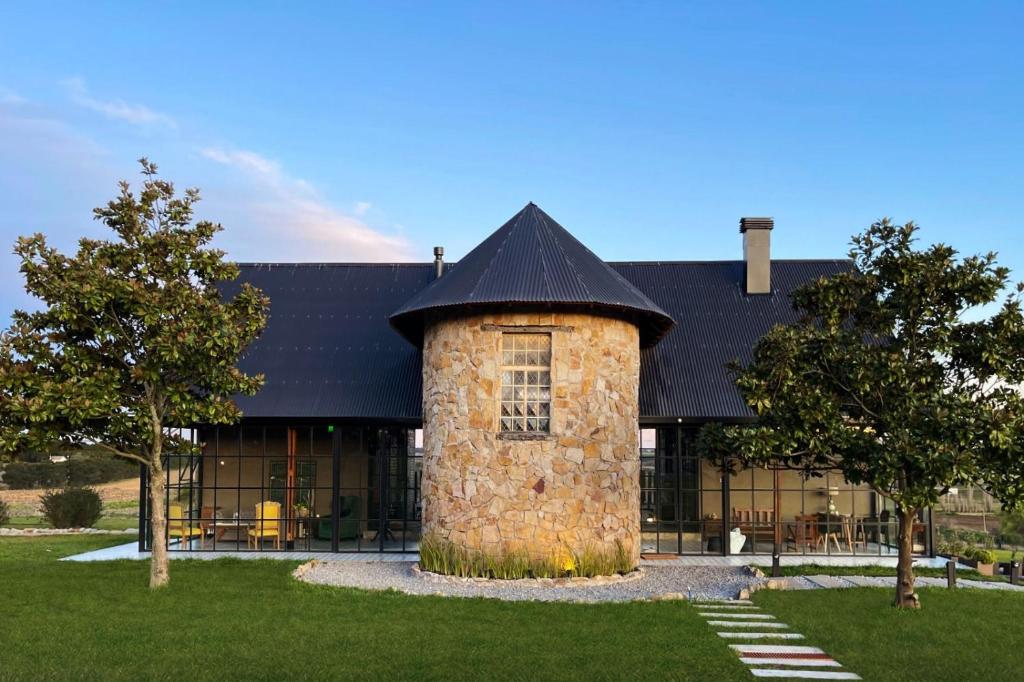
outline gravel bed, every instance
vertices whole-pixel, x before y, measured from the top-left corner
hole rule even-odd
[[[735,598],[741,590],[764,581],[743,567],[644,566],[638,578],[606,584],[590,584],[572,583],[555,585],[547,581],[522,580],[514,581],[461,581],[438,580],[429,575],[414,573],[412,562],[383,562],[313,561],[296,570],[296,578],[310,583],[375,590],[394,590],[408,594],[491,598],[509,601],[553,601],[594,603],[660,599],[712,599]]]

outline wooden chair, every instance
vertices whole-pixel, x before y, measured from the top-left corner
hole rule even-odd
[[[773,509],[755,509],[733,508],[731,526],[740,528],[741,532],[750,537],[752,542],[766,538],[770,540],[774,539],[775,514]]]
[[[794,519],[794,524],[790,527],[787,542],[793,545],[795,550],[804,547],[817,547],[818,541],[818,521],[816,515],[811,514],[809,515],[796,515]]]
[[[167,530],[168,539],[175,536],[181,538],[180,548],[185,550],[189,549],[189,545],[192,538],[197,536],[201,538],[204,531],[199,527],[193,525],[191,521],[187,517],[181,504],[172,503],[168,507]]]
[[[213,506],[202,506],[199,522],[199,527],[203,533],[200,536],[200,548],[204,547],[206,537],[217,532],[217,526],[216,511]]]
[[[247,546],[256,549],[258,544],[266,537],[273,537],[275,542],[275,549],[280,549],[281,531],[280,515],[281,511],[281,504],[277,502],[263,502],[256,505],[256,525],[248,530]]]
[[[825,550],[828,551],[828,544],[829,540],[833,540],[837,553],[842,551],[840,543],[840,533],[846,534],[846,518],[836,514],[820,513],[816,515],[817,523],[817,533],[818,535],[815,547],[823,543]]]

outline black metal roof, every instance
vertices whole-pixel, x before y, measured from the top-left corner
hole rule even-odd
[[[745,404],[725,366],[731,361],[750,362],[755,342],[775,325],[795,322],[799,318],[791,303],[791,295],[800,285],[850,269],[854,266],[850,260],[773,260],[771,264],[772,294],[748,295],[744,293],[744,261],[609,263],[620,273],[670,314],[678,322],[657,346],[642,350],[639,405],[641,418],[726,419],[749,419],[755,415]]]
[[[266,383],[256,396],[237,398],[247,418],[348,418],[419,421],[421,417],[422,384],[421,353],[389,325],[390,314],[434,282],[434,264],[242,264],[240,279],[261,288],[271,299],[269,324],[260,338],[249,347],[239,366],[246,372],[266,374]],[[658,344],[641,352],[640,415],[647,419],[744,419],[752,416],[735,388],[725,366],[731,360],[749,361],[754,343],[773,325],[797,320],[788,297],[797,286],[853,267],[845,260],[772,261],[773,294],[750,296],[743,293],[743,261],[610,263],[610,267],[678,322]],[[458,269],[452,266],[441,282]]]
[[[248,373],[265,373],[265,385],[255,396],[235,398],[246,417],[355,418],[405,419],[420,420],[422,395],[421,352],[395,333],[387,322],[391,312],[422,289],[434,278],[434,264],[241,264],[239,282],[250,282],[270,297],[270,316],[264,332],[247,350],[238,367]]]
[[[452,267],[449,271],[395,311],[390,323],[412,343],[421,346],[425,313],[432,311],[452,311],[502,305],[585,308],[627,315],[639,324],[642,347],[654,345],[672,326],[673,320],[669,315],[598,257],[543,211],[531,202]]]

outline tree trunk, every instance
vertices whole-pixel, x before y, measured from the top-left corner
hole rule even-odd
[[[150,588],[157,588],[165,586],[169,583],[169,577],[167,547],[167,527],[164,470],[158,456],[155,463],[151,462],[149,466],[150,497],[151,509],[152,550],[150,568]]]
[[[919,599],[914,589],[915,579],[912,566],[913,544],[913,531],[917,510],[898,507],[897,512],[899,520],[898,537],[899,535],[896,594],[894,604],[898,608],[916,609],[920,607]]]

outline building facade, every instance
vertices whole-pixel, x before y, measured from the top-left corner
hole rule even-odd
[[[789,295],[801,284],[851,268],[846,260],[772,261],[770,255],[771,219],[742,219],[743,260],[605,263],[536,206],[531,203],[456,264],[444,264],[438,248],[434,264],[243,264],[241,279],[263,290],[272,299],[268,327],[239,364],[243,370],[267,376],[257,396],[237,398],[245,417],[236,427],[192,427],[202,454],[169,458],[167,499],[171,550],[327,551],[415,552],[425,534],[488,553],[622,548],[637,562],[642,554],[896,554],[895,514],[879,496],[834,474],[808,479],[793,471],[739,468],[734,462],[704,460],[695,449],[696,431],[707,422],[743,423],[754,419],[725,370],[729,360],[749,360],[753,345],[771,326],[795,321]],[[931,525],[926,513],[914,531],[917,551],[931,553]]]

